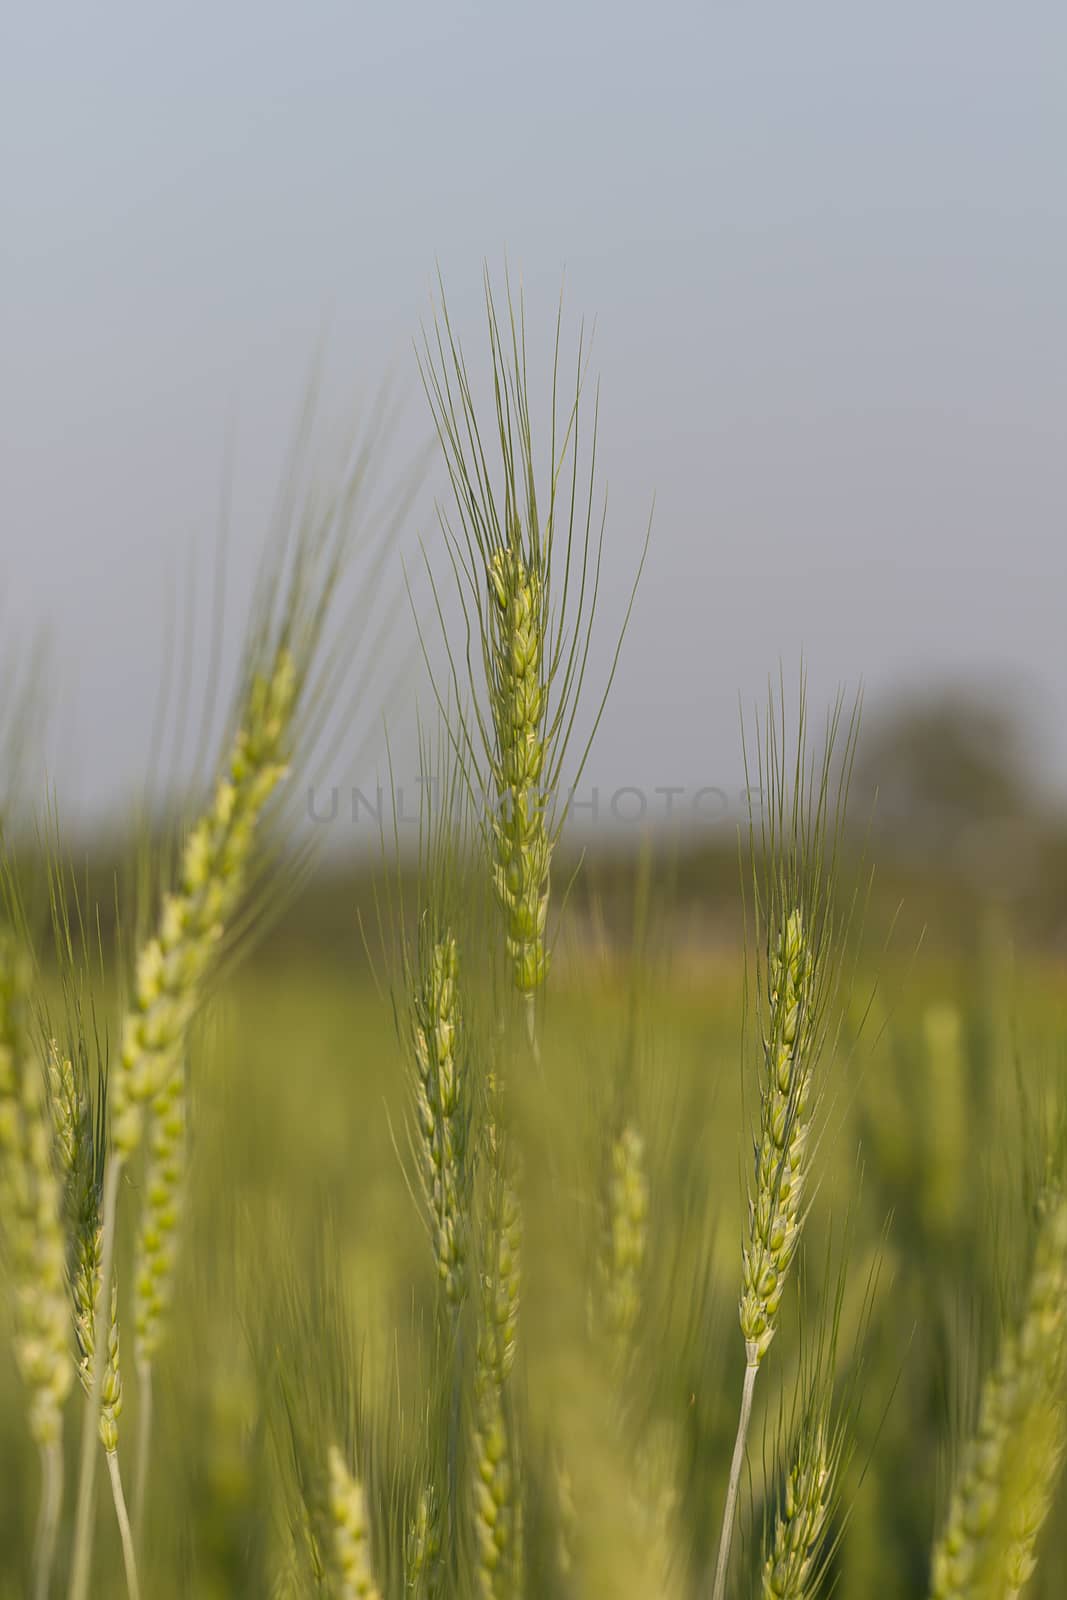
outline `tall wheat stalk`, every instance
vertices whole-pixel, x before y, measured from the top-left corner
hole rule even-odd
[[[826,1048],[833,1000],[838,986],[848,925],[835,901],[839,843],[858,726],[858,708],[844,725],[840,701],[829,718],[820,749],[809,755],[802,685],[794,756],[790,761],[783,694],[771,702],[757,746],[759,821],[750,817],[757,963],[757,1017],[760,1036],[760,1098],[742,1263],[739,1317],[746,1357],[738,1426],[730,1469],[712,1595],[723,1600],[757,1373],[776,1331],[782,1299],[803,1226],[820,1062]]]
[[[467,651],[453,651],[438,588],[433,589],[448,651],[450,692],[437,694],[440,707],[469,705],[469,712],[454,709],[452,733],[461,765],[478,775],[485,841],[515,988],[524,997],[529,1037],[536,1054],[536,999],[549,967],[547,931],[553,854],[606,700],[640,575],[639,565],[606,684],[566,796],[562,791],[563,770],[582,695],[598,598],[605,523],[594,526],[598,400],[593,400],[590,445],[585,457],[584,350],[580,339],[571,397],[560,405],[562,314],[557,318],[545,446],[535,436],[528,382],[525,307],[507,289],[507,317],[502,326],[486,272],[485,297],[489,336],[493,432],[483,434],[468,368],[445,304],[421,358],[423,377],[451,481],[457,523],[439,511],[467,631]]]

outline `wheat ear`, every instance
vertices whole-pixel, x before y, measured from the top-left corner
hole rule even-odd
[[[44,1078],[29,1047],[25,969],[14,941],[0,930],[0,1217],[9,1255],[14,1307],[16,1361],[29,1394],[29,1424],[40,1455],[42,1483],[34,1559],[34,1595],[43,1600],[50,1588],[63,1491],[62,1444],[63,1407],[73,1382],[69,1322],[66,1310],[66,1250],[62,1219],[62,1180],[53,1160],[52,1129],[45,1100]]]
[[[421,371],[450,477],[458,524],[440,515],[471,645],[463,662],[449,650],[449,695],[436,694],[442,712],[464,674],[472,692],[470,714],[460,713],[452,736],[463,767],[480,773],[486,817],[484,829],[492,877],[503,915],[506,953],[516,989],[524,997],[530,1043],[537,1053],[535,1001],[550,965],[546,937],[552,857],[570,801],[561,799],[562,773],[583,690],[598,595],[605,522],[594,528],[597,420],[594,400],[589,452],[583,460],[587,411],[582,398],[586,359],[580,340],[573,386],[565,405],[559,404],[561,319],[557,319],[544,460],[535,444],[527,375],[525,306],[507,287],[507,319],[498,317],[487,271],[485,289],[492,384],[493,445],[484,442],[467,366],[443,301],[433,340],[426,339]],[[639,565],[607,680],[571,784],[577,784],[607,696],[640,574]],[[445,618],[435,584],[439,619]]]
[[[628,1357],[632,1334],[640,1310],[647,1243],[649,1195],[643,1139],[634,1125],[628,1122],[611,1144],[608,1176],[603,1205],[602,1233],[599,1269],[603,1326],[617,1371],[622,1368]]]
[[[123,1166],[141,1145],[147,1111],[167,1090],[182,1061],[184,1040],[227,922],[239,904],[251,860],[257,825],[268,801],[285,772],[288,738],[298,684],[293,655],[286,646],[276,654],[271,672],[254,677],[226,771],[218,783],[212,806],[194,829],[185,846],[179,889],[166,899],[158,932],[143,948],[137,960],[133,1002],[124,1022],[121,1051],[112,1080],[111,1145],[103,1185],[101,1267],[102,1282],[111,1282],[119,1185]],[[91,1559],[95,1452],[91,1444],[101,1406],[102,1368],[96,1362],[83,1436],[70,1600],[86,1600]],[[107,1342],[106,1311],[98,1309],[97,1346]]]
[[[424,1489],[421,1493],[407,1536],[405,1570],[407,1587],[418,1600],[427,1600],[432,1591],[432,1578],[440,1553],[440,1531],[437,1507],[431,1489]]]
[[[817,1589],[817,1560],[828,1517],[833,1475],[833,1467],[825,1422],[820,1417],[802,1430],[776,1517],[772,1547],[764,1562],[762,1577],[762,1600],[811,1600]]]
[[[63,1058],[53,1042],[49,1072],[53,1135],[57,1166],[66,1192],[70,1221],[69,1286],[79,1377],[86,1396],[92,1393],[104,1287],[102,1272],[103,1244],[100,1209],[107,1111],[104,1083],[101,1079],[101,1099],[95,1117],[84,1072],[84,1053],[78,1054],[83,1070],[77,1073],[70,1057]],[[132,1600],[139,1600],[139,1583],[131,1527],[118,1459],[119,1421],[123,1405],[117,1283],[112,1275],[108,1305],[97,1430],[103,1447],[121,1542],[128,1591]]]
[[[331,1562],[335,1575],[337,1600],[380,1600],[380,1593],[374,1581],[371,1564],[370,1535],[364,1492],[361,1484],[350,1472],[340,1449],[335,1445],[330,1448],[328,1460],[328,1509],[330,1528]]]
[[[1065,1320],[1067,1316],[1067,1200],[1056,1190],[1043,1195],[1034,1259],[1021,1320],[1003,1339],[995,1365],[982,1386],[976,1433],[965,1447],[944,1530],[933,1551],[931,1594],[934,1600],[1006,1600],[1019,1595],[1035,1569],[1035,1544],[1048,1513],[1067,1444],[1067,1429],[1062,1388],[1065,1369]]]
[[[521,1221],[515,1189],[501,1170],[492,1175],[487,1231],[488,1258],[483,1271],[474,1378],[473,1487],[477,1593],[485,1600],[516,1600],[521,1592],[522,1554],[522,1491],[508,1381],[514,1365],[519,1314]]]
[[[858,703],[841,741],[842,702],[829,715],[819,758],[810,761],[806,748],[805,690],[802,682],[795,760],[787,766],[784,697],[771,705],[758,747],[758,791],[762,805],[759,825],[750,815],[757,936],[765,941],[756,973],[760,1032],[760,1108],[742,1259],[739,1317],[746,1355],[739,1419],[728,1482],[713,1588],[713,1600],[723,1600],[755,1385],[759,1367],[775,1335],[782,1298],[803,1226],[817,1067],[827,1041],[827,1012],[837,991],[849,923],[835,921],[834,899],[839,845],[858,728]]]
[[[187,1113],[185,1071],[180,1065],[152,1106],[141,1220],[137,1242],[134,1282],[134,1356],[138,1379],[139,1418],[133,1522],[139,1538],[143,1525],[151,1435],[154,1365],[173,1293],[186,1172]]]
[[[460,1023],[457,985],[459,965],[457,943],[450,931],[440,939],[420,938],[420,974],[412,1005],[412,1047],[416,1069],[416,1114],[419,1174],[429,1221],[437,1274],[449,1304],[458,1308],[465,1294],[465,1225],[460,1202],[461,1189],[459,1112],[460,1086],[457,1047]]]

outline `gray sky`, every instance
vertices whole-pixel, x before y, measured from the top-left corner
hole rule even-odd
[[[1012,683],[1040,718],[1052,771],[1067,774],[1067,652],[1064,647],[1067,486],[1067,11],[1059,4],[784,5],[448,7],[403,5],[10,7],[0,28],[0,621],[10,636],[50,630],[59,703],[50,758],[72,806],[97,815],[142,772],[167,610],[192,539],[206,564],[215,526],[228,437],[235,439],[234,591],[249,581],[257,539],[315,350],[327,332],[326,415],[337,423],[390,372],[411,390],[400,439],[413,450],[428,433],[410,348],[440,263],[455,316],[473,353],[479,334],[481,261],[522,273],[533,322],[548,333],[564,268],[569,313],[595,319],[611,550],[606,617],[618,610],[656,493],[653,551],[588,784],[732,784],[738,775],[737,699],[758,697],[768,673],[806,658],[815,701],[863,678],[870,698],[948,678]],[[412,533],[432,527],[425,503]]]

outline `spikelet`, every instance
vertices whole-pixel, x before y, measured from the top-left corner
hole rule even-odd
[[[381,1600],[372,1572],[368,1518],[363,1486],[350,1472],[340,1449],[334,1444],[328,1452],[328,1510],[330,1533],[331,1564],[335,1575],[334,1593],[338,1600]]]
[[[1036,1541],[1051,1504],[1067,1440],[1063,1392],[1067,1306],[1067,1201],[1059,1192],[1046,1192],[1042,1199],[1034,1261],[1021,1322],[1004,1337],[995,1366],[982,1385],[976,1434],[965,1447],[944,1531],[933,1552],[931,1593],[935,1600],[995,1600],[1018,1595],[1034,1570]]]
[[[429,1220],[436,1269],[449,1304],[459,1306],[466,1290],[464,1224],[460,1201],[459,1118],[460,1085],[456,1043],[460,1022],[457,988],[458,952],[455,938],[450,932],[421,951],[423,969],[413,1001],[412,1045],[417,1075],[415,1099],[420,1179]]]
[[[186,1093],[184,1072],[179,1069],[153,1103],[141,1222],[137,1244],[134,1299],[135,1359],[140,1370],[151,1365],[157,1352],[173,1290],[186,1167]]]
[[[9,1273],[14,1305],[16,1363],[29,1393],[29,1422],[34,1441],[45,1447],[61,1438],[63,1405],[72,1387],[74,1372],[66,1298],[66,1248],[62,1222],[62,1183],[53,1161],[53,1133],[46,1100],[44,1073],[29,1051],[24,971],[14,942],[0,932],[0,1220],[10,1260]]]
[[[833,1462],[826,1426],[821,1419],[813,1419],[802,1428],[775,1521],[772,1550],[765,1558],[762,1575],[762,1600],[809,1600],[817,1592],[820,1573],[817,1563],[828,1518],[833,1478]]]
[[[506,1178],[493,1182],[488,1230],[490,1260],[483,1275],[474,1382],[474,1517],[477,1593],[485,1600],[514,1600],[521,1591],[522,1551],[522,1491],[508,1397],[508,1380],[514,1366],[518,1321],[520,1284],[521,1221],[515,1192]]]
[[[810,1129],[812,1072],[810,1054],[814,972],[801,912],[795,908],[785,921],[769,963],[769,1006],[766,1032],[759,1135],[755,1155],[755,1178],[749,1201],[748,1237],[743,1252],[740,1322],[749,1366],[758,1366],[774,1336],[781,1299],[800,1235]]]
[[[649,1195],[642,1136],[632,1124],[627,1124],[612,1142],[602,1232],[600,1271],[602,1312],[606,1334],[617,1365],[625,1361],[640,1306],[647,1241]]]
[[[545,766],[547,693],[542,677],[545,626],[540,579],[523,558],[520,532],[516,521],[508,547],[494,551],[488,569],[490,596],[490,699],[495,737],[491,759],[497,803],[493,819],[494,883],[506,920],[506,946],[517,989],[531,996],[545,979],[548,962],[545,941],[552,845],[539,786]]]
[[[179,890],[166,898],[158,932],[141,950],[137,964],[133,1003],[124,1024],[121,1053],[114,1074],[112,1092],[114,1146],[120,1159],[128,1158],[142,1142],[146,1109],[164,1095],[181,1061],[185,1033],[200,1000],[203,984],[227,921],[238,904],[246,880],[256,826],[267,802],[286,769],[286,748],[296,691],[296,672],[292,655],[284,648],[277,654],[271,677],[257,676],[252,683],[242,726],[234,742],[227,773],[219,780],[212,806],[195,827],[185,846]]]

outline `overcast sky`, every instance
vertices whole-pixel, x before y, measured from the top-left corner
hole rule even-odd
[[[594,317],[611,556],[605,617],[618,612],[656,494],[652,550],[617,683],[586,782],[600,786],[732,784],[740,773],[737,701],[759,696],[768,673],[806,658],[815,701],[862,679],[871,699],[946,679],[1012,684],[1040,717],[1052,770],[1067,774],[1067,180],[1067,8],[1057,3],[746,4],[565,6],[261,4],[6,8],[0,28],[0,624],[10,639],[50,633],[57,712],[49,755],[71,807],[96,815],[127,793],[143,767],[169,612],[192,542],[207,571],[230,440],[233,444],[234,592],[249,584],[259,535],[315,350],[325,342],[325,420],[337,425],[390,374],[408,394],[399,443],[414,452],[429,434],[410,349],[439,266],[472,357],[479,341],[481,262],[522,274],[533,328],[549,334],[564,270],[569,327]],[[429,504],[420,502],[412,536],[433,531]]]

